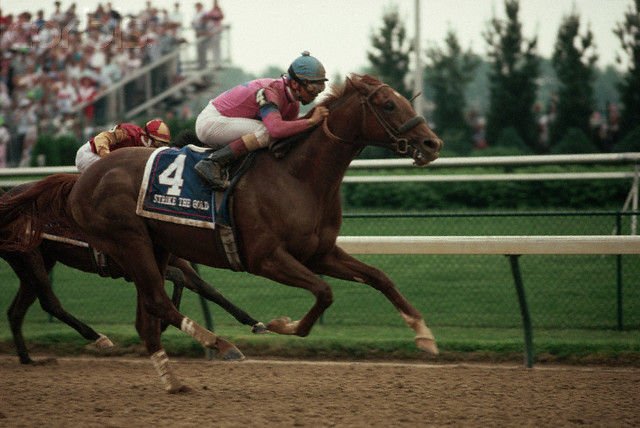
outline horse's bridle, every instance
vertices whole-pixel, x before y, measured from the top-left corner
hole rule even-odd
[[[409,153],[413,155],[416,149],[410,145],[408,139],[400,136],[426,121],[424,117],[417,115],[409,119],[401,125],[397,129],[384,118],[374,106],[371,101],[374,95],[381,89],[390,86],[385,84],[380,84],[373,89],[369,94],[360,96],[360,101],[363,111],[363,116],[361,128],[365,128],[367,109],[373,114],[378,122],[392,141],[392,149],[399,154],[405,154]],[[345,143],[354,143],[358,140],[350,141],[342,138],[336,135],[329,129],[328,122],[328,117],[325,117],[323,124],[323,130],[327,136],[333,140]],[[375,141],[366,141],[365,144],[386,147],[387,143]]]

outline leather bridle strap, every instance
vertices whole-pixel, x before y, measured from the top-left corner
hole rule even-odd
[[[369,109],[374,115],[387,134],[395,144],[397,151],[402,145],[405,148],[399,153],[406,153],[406,147],[408,144],[408,140],[400,137],[400,135],[412,129],[422,123],[426,123],[424,117],[416,115],[405,122],[397,129],[396,129],[381,115],[379,111],[375,109],[371,102],[371,100],[376,93],[381,89],[389,86],[385,84],[381,84],[372,90],[365,99],[365,101]],[[363,116],[363,122],[365,119]]]
[[[353,143],[353,142],[346,140],[341,137],[340,137],[335,134],[329,129],[328,122],[328,116],[324,118],[322,125],[323,132],[332,140],[343,143]]]
[[[409,131],[410,130],[419,125],[426,122],[425,118],[422,116],[414,116],[414,117],[410,119],[400,126],[397,131],[399,135]]]
[[[381,89],[389,86],[385,84],[380,84],[373,89],[368,95],[359,97],[363,109],[362,124],[362,129],[365,126],[367,109],[370,110],[378,122],[383,128],[392,141],[392,147],[398,153],[405,154],[411,151],[407,138],[400,138],[400,135],[409,131],[419,125],[426,122],[425,118],[417,115],[404,122],[397,130],[377,111],[371,102],[372,97]],[[338,142],[351,144],[356,142],[347,140],[333,133],[330,129],[328,123],[328,117],[325,117],[322,126],[323,132],[331,139]],[[384,142],[368,141],[367,144],[379,146],[388,146]],[[342,105],[347,99],[340,99],[338,106]]]

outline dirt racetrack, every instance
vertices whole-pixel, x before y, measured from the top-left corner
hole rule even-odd
[[[99,358],[89,357],[59,358],[57,364],[24,367],[20,365],[14,356],[0,356],[0,427],[40,426],[55,427],[137,427],[148,426],[238,427],[353,426],[408,427],[453,425],[458,426],[554,426],[588,425],[620,427],[637,425],[640,421],[640,368],[541,366],[530,369],[515,365],[505,365],[345,362],[250,360],[236,363],[174,358],[172,367],[181,380],[194,389],[192,393],[175,395],[165,393],[148,358]]]

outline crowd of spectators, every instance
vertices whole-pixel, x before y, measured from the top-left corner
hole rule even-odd
[[[57,133],[73,133],[80,138],[86,138],[101,104],[89,105],[77,111],[79,105],[94,98],[100,92],[134,71],[170,52],[182,42],[182,16],[177,1],[172,12],[157,9],[147,0],[145,8],[135,15],[123,15],[112,8],[111,3],[100,4],[83,19],[78,16],[76,2],[65,7],[56,0],[54,13],[46,17],[42,10],[32,13],[27,11],[14,15],[0,13],[0,128],[5,128],[10,124],[11,137],[6,142],[6,132],[0,132],[0,166],[29,165],[29,153],[37,138],[38,132]],[[168,75],[175,80],[180,78],[177,68],[176,73]],[[163,79],[167,79],[167,73],[161,73]],[[175,82],[163,82],[169,85]]]

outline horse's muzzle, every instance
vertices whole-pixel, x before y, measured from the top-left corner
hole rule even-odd
[[[421,142],[413,153],[413,157],[415,165],[420,166],[426,165],[435,160],[439,157],[440,150],[442,149],[443,143],[438,137],[433,139],[428,139]]]

